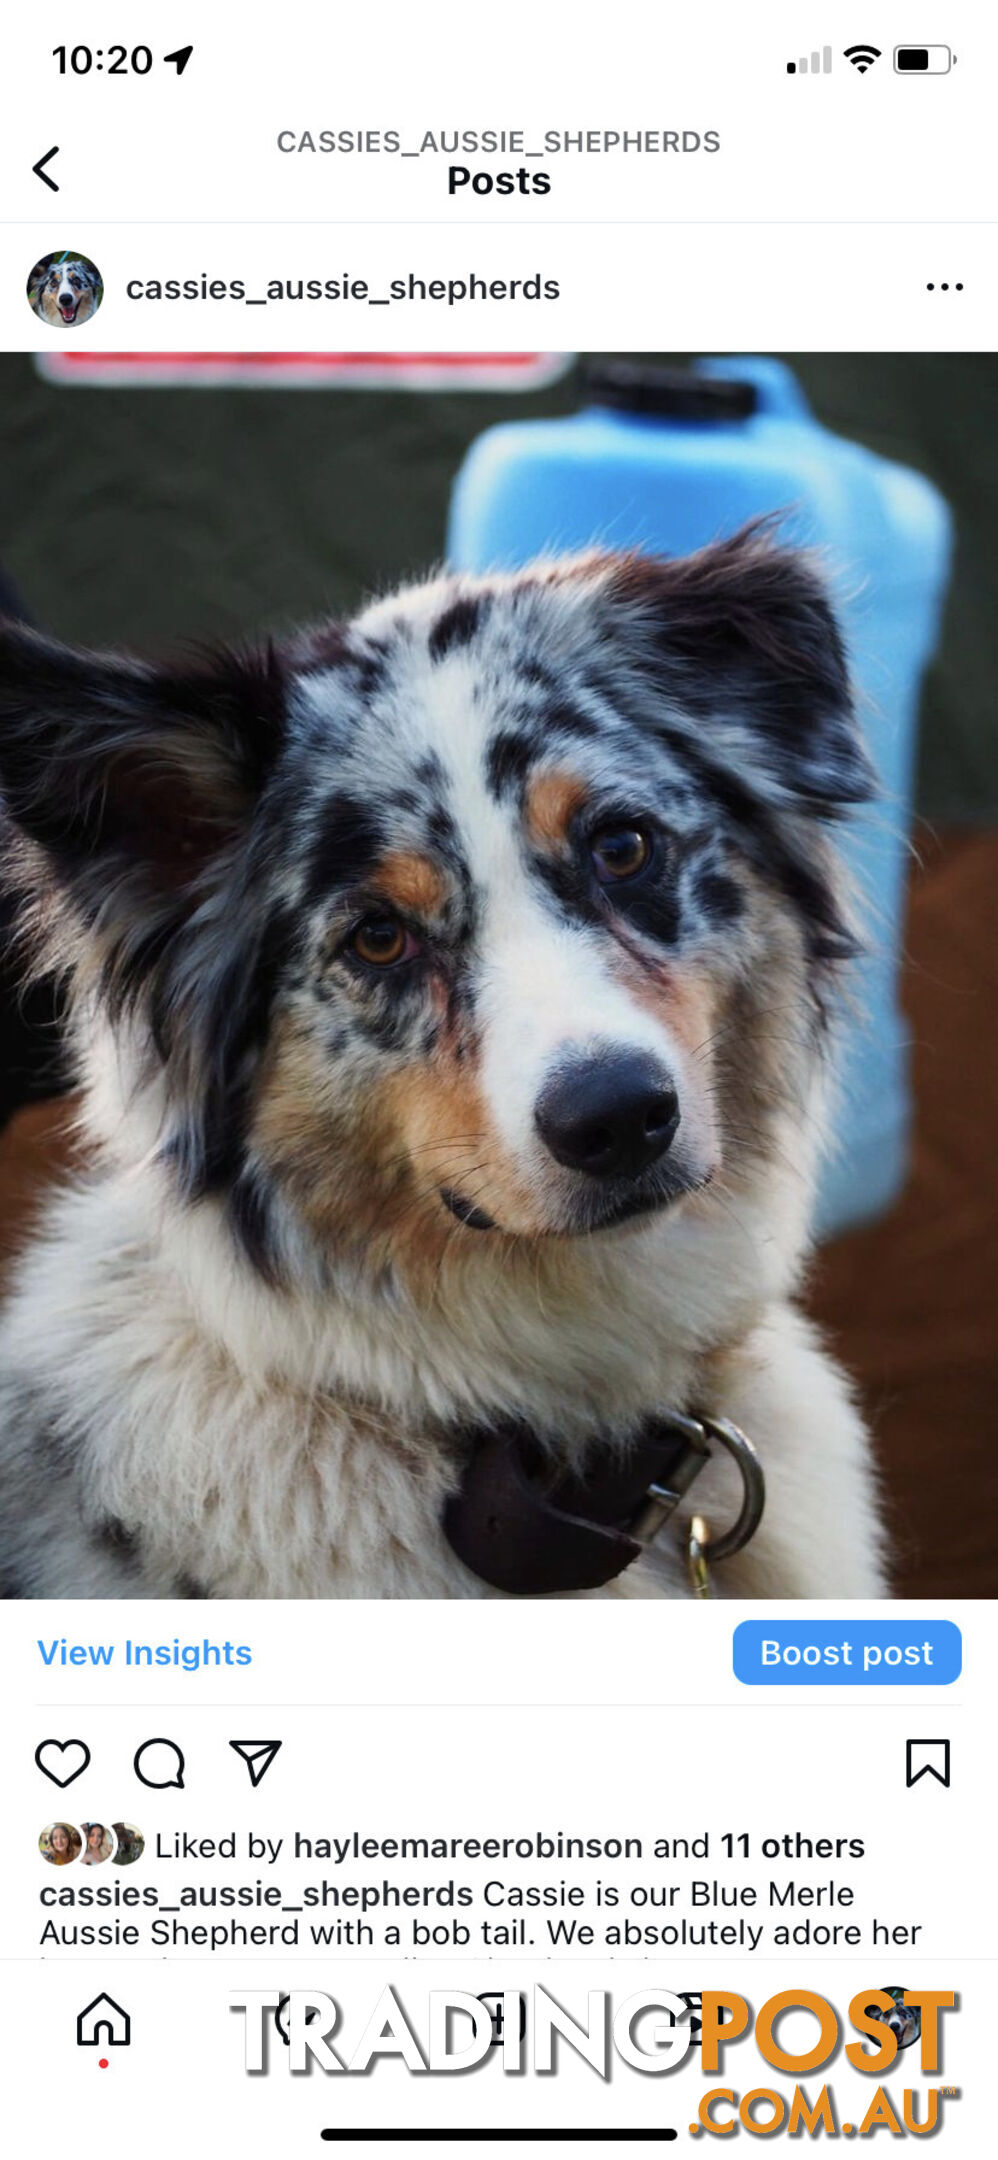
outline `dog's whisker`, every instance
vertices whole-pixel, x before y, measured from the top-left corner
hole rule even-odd
[[[456,1148],[471,1148],[482,1141],[485,1135],[477,1135],[465,1140],[460,1139],[426,1143],[402,1150],[394,1156],[387,1157],[380,1167],[384,1174],[388,1175],[396,1171],[403,1173],[410,1168],[414,1160],[418,1157],[422,1160],[425,1155],[435,1151]]]
[[[732,1202],[729,1191],[725,1187],[723,1179],[717,1177],[703,1190],[703,1198],[708,1205],[713,1199],[728,1218],[733,1222],[745,1241],[753,1257],[757,1262],[760,1249],[759,1241],[738,1214]]]
[[[782,1145],[770,1133],[753,1128],[745,1129],[729,1123],[725,1129],[725,1139],[733,1139],[735,1143],[750,1148],[762,1158],[777,1160],[794,1176],[804,1176],[800,1162],[794,1159]]]

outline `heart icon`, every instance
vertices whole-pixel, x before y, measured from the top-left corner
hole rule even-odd
[[[35,1752],[35,1762],[44,1775],[63,1790],[84,1772],[91,1760],[89,1747],[82,1740],[74,1739],[63,1742],[52,1739],[48,1739],[39,1744]]]

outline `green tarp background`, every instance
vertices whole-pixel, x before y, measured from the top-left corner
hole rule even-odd
[[[38,625],[73,640],[129,644],[152,653],[188,637],[233,636],[353,605],[362,593],[425,569],[442,554],[449,486],[469,441],[497,419],[571,411],[580,397],[575,373],[544,392],[523,394],[258,390],[61,388],[44,383],[29,356],[0,356],[0,556]],[[918,807],[930,820],[992,820],[998,813],[998,546],[998,361],[990,355],[787,355],[825,424],[924,471],[941,487],[958,515],[957,567],[940,656],[928,685],[922,732]],[[673,362],[690,355],[644,355]]]

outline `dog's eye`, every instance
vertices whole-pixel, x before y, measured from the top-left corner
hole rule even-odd
[[[398,917],[386,914],[366,917],[355,929],[348,940],[348,947],[367,967],[390,968],[415,956],[419,949],[417,942]]]
[[[625,881],[636,876],[647,866],[651,852],[651,844],[646,834],[639,827],[623,824],[601,826],[590,837],[590,851],[595,873],[601,883],[608,884]]]

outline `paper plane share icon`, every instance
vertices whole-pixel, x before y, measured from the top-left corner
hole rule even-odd
[[[252,1787],[258,1786],[283,1744],[280,1740],[230,1740],[229,1745],[244,1761],[248,1770]]]

